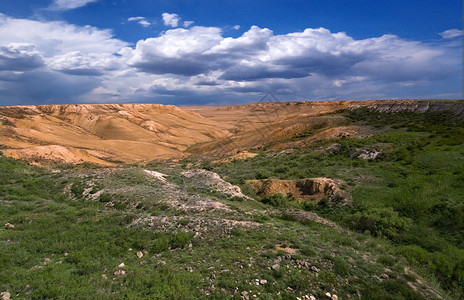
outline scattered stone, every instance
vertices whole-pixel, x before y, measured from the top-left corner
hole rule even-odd
[[[57,261],[56,264],[58,265],[62,264],[62,263],[61,259],[60,261]]]
[[[315,266],[311,266],[310,270],[316,273],[318,273],[320,270]]]
[[[15,227],[13,224],[7,223],[4,225],[6,227],[4,228],[8,230],[9,229],[14,229]]]
[[[64,253],[65,258],[66,257],[70,254],[66,252],[67,253]]]
[[[274,265],[273,264],[271,268],[273,269],[271,270],[278,271],[280,268],[280,264],[275,264]]]
[[[316,298],[312,295],[311,294],[309,299],[312,300],[316,300]]]
[[[242,293],[241,291],[241,295],[243,299],[248,300],[249,300],[249,293],[247,291],[243,291]]]
[[[118,265],[118,269],[119,267],[120,269],[125,267],[125,265],[126,264],[122,263]]]
[[[146,263],[146,261],[140,261],[139,264],[141,266],[145,265]]]
[[[123,270],[118,270],[114,272],[114,275],[117,276],[121,276],[125,275],[125,271]]]
[[[267,280],[263,279],[259,281],[260,285],[264,285],[268,283]]]
[[[143,257],[143,253],[140,251],[139,250],[136,254],[139,259]]]
[[[189,272],[193,272],[193,268],[192,267],[188,267],[185,269]]]
[[[333,300],[338,300],[338,296],[334,294],[333,294],[331,298]]]
[[[51,259],[47,258],[45,258],[44,261],[44,263],[50,263],[53,261]]]
[[[371,160],[376,158],[380,153],[380,152],[376,150],[371,150],[363,149],[359,151],[357,155],[358,157],[359,158],[367,160]]]
[[[0,299],[3,300],[10,300],[10,293],[8,292],[3,292],[0,294],[2,298]]]
[[[107,280],[108,278],[106,274],[102,274],[102,279]]]
[[[325,295],[326,296],[329,298],[333,297],[332,296],[329,292],[326,292]]]
[[[158,266],[162,266],[166,265],[166,262],[164,261],[159,261],[157,264]]]
[[[389,279],[389,275],[388,275],[384,273],[380,275],[380,278],[383,279]]]

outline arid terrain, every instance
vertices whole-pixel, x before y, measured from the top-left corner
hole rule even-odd
[[[421,112],[452,111],[457,115],[464,115],[464,103],[457,101],[449,102],[404,100],[406,101],[343,101],[321,102],[271,102],[232,106],[214,106],[180,107],[148,104],[48,105],[26,106],[0,106],[0,144],[4,155],[29,161],[36,164],[59,163],[79,164],[85,162],[108,166],[120,163],[144,163],[154,160],[175,158],[179,159],[192,154],[213,156],[219,158],[250,156],[248,150],[259,150],[264,148],[277,149],[302,146],[315,140],[346,136],[361,137],[371,134],[371,129],[358,126],[347,126],[342,117],[328,114],[343,109],[367,107],[373,110],[390,112],[399,111]],[[318,131],[310,138],[303,141],[291,142],[291,138],[308,130]]]

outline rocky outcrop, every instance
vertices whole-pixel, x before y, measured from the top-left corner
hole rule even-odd
[[[455,117],[458,117],[464,120],[464,101],[460,100],[446,100],[448,101],[434,100],[388,100],[384,101],[377,101],[369,103],[369,101],[353,102],[349,105],[348,109],[352,110],[358,108],[365,107],[372,111],[386,113],[404,112],[427,113],[437,113],[446,112]]]
[[[334,179],[326,178],[312,178],[297,180],[277,180],[273,179],[257,180],[249,180],[245,182],[252,186],[255,190],[258,196],[262,197],[279,194],[284,195],[292,195],[296,200],[311,201],[321,201],[322,199],[335,200],[341,202],[345,201],[347,197],[347,193],[340,188],[342,181]]]

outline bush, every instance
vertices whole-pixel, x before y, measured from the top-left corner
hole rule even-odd
[[[413,264],[422,265],[426,265],[429,263],[431,255],[428,251],[416,245],[409,245],[405,246],[402,246],[398,248],[397,252],[401,255],[406,258],[409,263]]]
[[[401,233],[408,229],[411,223],[411,219],[398,216],[398,213],[391,208],[372,208],[365,211],[359,212],[347,217],[349,225],[352,229],[362,232],[367,231],[374,236],[379,237],[386,237],[390,239],[394,239]]]
[[[276,207],[282,207],[287,206],[290,200],[289,197],[285,196],[284,196],[281,194],[274,194],[276,195],[266,196],[261,200],[262,203],[270,205]]]

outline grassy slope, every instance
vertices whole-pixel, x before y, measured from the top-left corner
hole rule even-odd
[[[319,205],[304,205],[293,203],[293,205],[319,213],[349,228],[388,240],[394,245],[394,251],[405,258],[430,279],[438,281],[454,297],[463,298],[464,274],[464,169],[464,127],[462,121],[450,119],[446,114],[428,114],[398,113],[392,114],[374,113],[364,109],[342,112],[355,125],[372,126],[385,133],[362,139],[336,139],[321,141],[310,148],[292,153],[279,155],[268,153],[264,153],[254,158],[211,167],[232,182],[242,184],[246,179],[265,178],[293,179],[322,176],[345,179],[352,191],[352,207],[328,207],[324,201]],[[358,149],[375,149],[383,152],[376,159],[367,161],[356,157]]]
[[[341,298],[362,296],[367,299],[416,299],[433,298],[428,285],[420,281],[416,275],[404,268],[405,262],[398,258],[390,248],[390,242],[360,234],[329,228],[311,221],[297,222],[289,218],[280,210],[255,202],[239,202],[220,193],[212,193],[194,182],[185,181],[179,174],[180,168],[158,165],[157,169],[170,174],[171,183],[178,184],[185,201],[208,198],[228,205],[232,211],[228,213],[213,210],[202,212],[176,210],[166,205],[166,188],[136,167],[117,169],[86,169],[64,170],[57,173],[34,167],[0,156],[0,221],[14,224],[14,229],[0,229],[0,290],[9,292],[19,299],[69,298],[76,299],[106,299],[110,296],[116,299],[196,299],[208,296],[214,299],[232,298],[239,299],[244,291],[261,299],[294,299],[298,296],[309,294],[322,298],[326,292],[335,293]],[[219,221],[226,219],[254,222],[255,227],[225,226]],[[166,218],[151,227],[142,222],[138,225],[131,225],[133,221],[152,217]],[[113,275],[121,261],[125,263],[125,276]],[[292,253],[276,249],[276,245],[297,251]],[[135,255],[136,251],[144,251],[144,256],[140,259]],[[199,228],[200,235],[194,237],[193,228]],[[256,285],[256,279],[268,281],[264,284]],[[319,269],[318,273],[309,270],[313,265]],[[413,290],[407,283],[415,284],[417,291]],[[270,268],[276,264],[281,267],[277,270]]]

